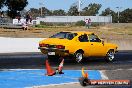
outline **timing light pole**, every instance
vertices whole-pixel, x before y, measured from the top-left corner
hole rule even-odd
[[[41,17],[43,14],[43,7],[44,3],[42,2],[40,2],[39,5],[42,6],[41,9]]]
[[[81,5],[81,0],[78,0],[78,9],[79,15],[80,17]]]
[[[116,7],[118,10],[118,23],[120,23],[119,18],[120,20],[120,9],[123,7]]]

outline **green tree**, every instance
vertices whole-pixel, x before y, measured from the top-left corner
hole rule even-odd
[[[4,5],[5,0],[0,0],[0,8],[1,10]]]
[[[106,16],[111,15],[112,16],[112,20],[115,24],[118,20],[117,13],[110,9],[111,8],[107,8],[103,11],[102,12],[100,15],[102,16]]]
[[[8,9],[13,10],[20,11],[24,9],[28,4],[28,1],[26,0],[6,0],[6,2],[5,3],[8,8]]]
[[[68,15],[73,16],[78,16],[79,14],[77,6],[75,5],[76,6],[71,6],[68,12]]]
[[[24,8],[21,12],[21,16],[24,17],[25,17],[28,11],[25,9]]]
[[[28,4],[28,1],[26,0],[6,0],[5,3],[5,4],[8,8],[8,14],[11,18],[15,18],[16,15],[17,17],[18,12],[23,10]]]
[[[130,8],[126,9],[120,13],[120,16],[119,21],[122,23],[132,23],[132,9],[128,9]]]
[[[52,15],[59,16],[65,16],[66,14],[66,12],[64,10],[60,9],[58,10],[54,10],[52,14]]]
[[[92,3],[90,4],[82,10],[81,15],[86,16],[96,16],[99,12],[100,9],[102,5],[100,4],[93,3],[92,5]]]
[[[34,8],[30,8],[30,13],[32,16],[32,18],[36,18],[36,17],[40,16],[40,13],[38,9]]]
[[[49,15],[53,14],[47,9],[48,8],[43,7],[38,9],[34,8],[30,8],[30,14],[31,14],[33,18],[35,18],[39,16],[41,16],[41,8],[42,10],[42,16]]]
[[[109,8],[107,8],[103,11],[102,11],[101,15],[106,16],[110,15],[114,13],[116,13]]]
[[[45,7],[42,7],[42,15],[45,16],[51,16],[52,15],[52,11],[51,11]],[[39,14],[41,14],[41,8],[39,8]]]
[[[18,15],[17,11],[13,10],[7,10],[7,14],[9,17],[14,18]]]

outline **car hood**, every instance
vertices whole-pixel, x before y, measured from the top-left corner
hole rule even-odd
[[[45,39],[41,41],[40,40],[40,44],[44,43],[45,44],[58,45],[65,45],[71,40],[65,39],[53,38],[49,38]]]

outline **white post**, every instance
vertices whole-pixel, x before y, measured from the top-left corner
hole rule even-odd
[[[118,9],[118,24],[119,22],[120,14],[119,7],[117,7]]]
[[[80,15],[81,5],[81,1],[79,0],[78,1],[78,7],[79,17]]]
[[[42,18],[42,14],[43,10],[42,12],[42,6],[41,9],[41,16]]]
[[[41,17],[43,15],[43,11],[42,8],[44,4],[42,0],[39,4],[40,4],[41,10]]]
[[[120,17],[120,9],[123,7],[116,7],[118,10],[118,23],[120,23],[119,19]]]

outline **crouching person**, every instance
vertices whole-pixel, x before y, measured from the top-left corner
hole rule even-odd
[[[22,25],[23,30],[28,30],[28,24],[25,22],[23,22]]]

